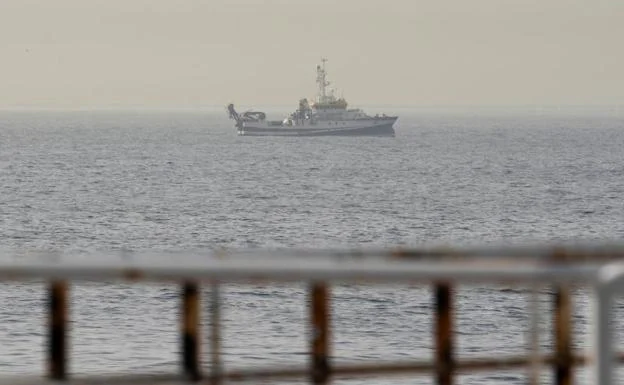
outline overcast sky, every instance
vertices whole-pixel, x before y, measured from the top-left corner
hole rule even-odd
[[[231,101],[245,105],[297,105],[298,98],[315,96],[315,68],[322,56],[328,57],[329,78],[352,105],[499,105],[624,104],[624,0],[473,0],[469,1],[361,0],[238,0],[0,0],[0,107],[196,107],[225,104]]]

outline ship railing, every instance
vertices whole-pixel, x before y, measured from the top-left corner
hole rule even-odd
[[[615,353],[611,314],[612,300],[624,290],[624,245],[563,246],[450,248],[332,251],[220,251],[185,253],[129,253],[83,256],[53,254],[6,256],[0,260],[0,281],[47,281],[47,372],[45,378],[33,379],[0,377],[0,382],[16,384],[30,383],[39,384],[46,381],[91,384],[181,383],[194,382],[217,384],[240,381],[305,380],[315,384],[327,384],[339,379],[396,375],[431,375],[437,384],[453,384],[457,375],[476,372],[527,369],[532,383],[538,384],[540,371],[550,366],[555,384],[573,384],[575,367],[588,366],[592,369],[592,384],[609,385],[614,383],[614,366],[624,361],[624,353]],[[180,286],[180,372],[169,375],[137,374],[109,377],[74,377],[68,372],[69,302],[70,283],[80,281],[178,282]],[[433,285],[434,361],[380,362],[369,364],[336,365],[332,354],[330,302],[332,285],[343,283],[374,284],[385,283],[413,285]],[[266,283],[301,282],[309,284],[309,364],[305,367],[226,370],[222,362],[221,305],[220,285],[238,282]],[[553,352],[541,354],[538,346],[537,307],[531,306],[531,351],[521,356],[501,357],[495,354],[478,358],[457,359],[454,322],[456,286],[464,283],[491,284],[501,283],[530,287],[534,304],[538,287],[551,287],[553,302]],[[590,335],[592,350],[591,354],[577,354],[572,347],[572,288],[581,285],[591,289],[595,310],[591,318],[594,332]],[[200,325],[200,287],[210,285],[206,339]],[[209,365],[202,367],[202,342],[206,342]]]

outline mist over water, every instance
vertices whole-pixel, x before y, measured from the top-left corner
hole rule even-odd
[[[0,247],[5,255],[44,251],[58,251],[91,256],[107,251],[178,250],[226,248],[328,248],[610,240],[622,238],[624,205],[624,115],[616,109],[531,110],[454,110],[397,108],[396,138],[303,138],[239,137],[224,111],[0,111]],[[155,372],[176,371],[178,288],[172,285],[118,285],[86,283],[72,288],[72,372],[83,373],[148,370]],[[428,288],[387,285],[376,287],[346,285],[334,290],[334,354],[341,363],[381,359],[422,359],[431,358],[431,293]],[[306,362],[306,287],[302,285],[228,285],[224,288],[225,362],[232,367]],[[458,292],[458,348],[461,355],[521,353],[526,348],[527,294],[521,290],[473,285]],[[39,283],[1,284],[0,297],[0,370],[5,374],[43,372],[45,289]],[[465,377],[462,384],[524,383],[523,372]],[[587,297],[579,291],[575,308],[579,316],[587,310]],[[585,318],[577,318],[577,326],[582,332],[588,326]],[[395,379],[365,382],[378,384],[403,383]],[[550,298],[543,296],[545,310]],[[544,316],[544,330],[550,321]]]

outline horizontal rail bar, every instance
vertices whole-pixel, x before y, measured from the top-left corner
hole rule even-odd
[[[436,366],[434,362],[419,362],[405,361],[403,362],[392,362],[361,364],[347,364],[337,365],[332,368],[332,375],[336,378],[349,378],[396,375],[421,375],[434,373]],[[524,356],[511,356],[495,358],[474,358],[455,361],[455,370],[460,374],[509,370],[519,370],[525,368],[533,362],[535,358]],[[188,383],[183,376],[172,374],[152,374],[139,375],[133,374],[123,375],[117,374],[108,376],[76,376],[62,383],[75,384],[126,384],[161,383],[165,384]],[[306,379],[309,375],[309,368],[288,366],[283,368],[264,368],[244,370],[234,370],[223,372],[219,379],[235,382],[255,380]],[[60,383],[56,381],[48,381],[43,378],[20,378],[0,377],[0,384],[9,384],[24,385],[28,384],[37,385]],[[593,362],[592,358],[587,355],[574,355],[571,362],[577,367],[585,366]],[[544,365],[553,365],[557,359],[552,355],[543,355],[539,357],[539,362]],[[207,376],[195,384],[208,384],[215,379]],[[614,358],[620,363],[624,363],[624,352],[617,354]]]
[[[321,281],[400,281],[409,282],[456,281],[505,282],[513,281],[561,283],[593,282],[600,265],[545,265],[525,262],[519,263],[485,261],[481,262],[419,262],[397,259],[392,261],[382,260],[371,260],[366,263],[356,260],[335,260],[330,258],[302,260],[266,258],[220,258],[212,256],[181,259],[159,258],[155,256],[131,261],[72,259],[58,261],[50,260],[20,260],[0,263],[0,280],[46,279],[51,280],[90,280],[94,279],[176,281],[184,280],[201,281],[246,281],[251,280],[296,281],[316,280]]]
[[[448,246],[426,247],[404,247],[386,248],[346,249],[229,249],[210,250],[202,249],[175,252],[132,252],[124,251],[116,252],[94,253],[87,256],[55,252],[24,252],[20,250],[0,249],[0,253],[4,258],[0,259],[0,264],[18,262],[22,260],[53,260],[61,262],[67,259],[81,261],[99,259],[124,261],[141,260],[148,258],[175,260],[194,258],[217,258],[221,259],[252,258],[263,259],[296,258],[304,259],[327,258],[338,260],[351,259],[363,260],[372,259],[404,259],[413,261],[476,260],[506,259],[516,261],[520,260],[549,263],[581,262],[600,263],[624,259],[624,242],[597,243],[571,243],[522,245],[497,245],[473,247],[452,247]]]
[[[384,258],[393,259],[400,258],[412,260],[471,260],[476,259],[480,260],[503,259],[525,260],[549,262],[603,262],[617,260],[624,258],[624,244],[620,243],[606,244],[572,244],[517,246],[459,247],[399,248],[379,249],[369,248],[361,250],[333,250],[329,249],[313,250],[296,250],[289,249],[266,252],[262,250],[254,250],[225,252],[221,255],[234,257],[250,255],[265,257],[269,256],[287,258],[310,258],[326,256],[345,259],[355,258],[359,259]]]

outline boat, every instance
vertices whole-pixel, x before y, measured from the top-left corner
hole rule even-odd
[[[264,112],[251,110],[239,114],[231,102],[227,107],[229,118],[234,120],[238,135],[243,136],[390,136],[395,137],[394,123],[398,120],[398,116],[386,116],[385,114],[370,116],[360,109],[348,109],[348,102],[343,98],[337,98],[334,94],[334,90],[327,87],[331,84],[327,79],[326,65],[327,59],[322,58],[322,64],[316,66],[317,74],[318,91],[315,101],[310,105],[307,98],[300,99],[297,109],[288,116],[281,120],[268,120]]]

